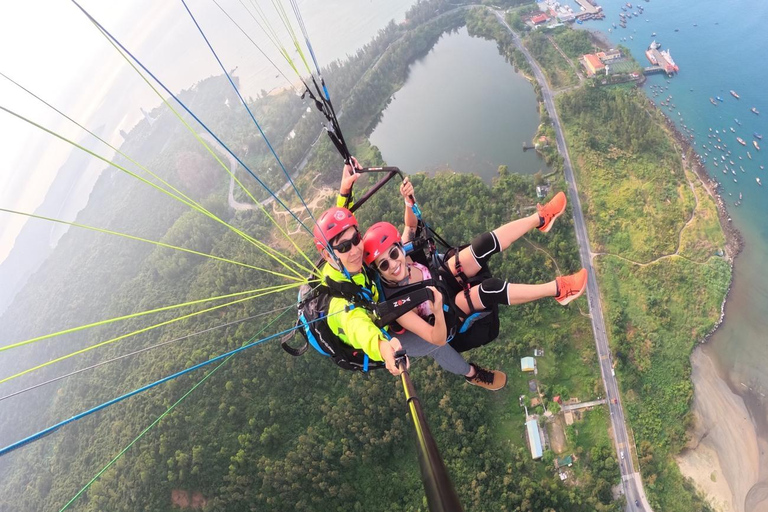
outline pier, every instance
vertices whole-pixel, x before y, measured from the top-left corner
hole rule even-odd
[[[643,74],[647,76],[648,75],[666,73],[666,71],[660,66],[651,66],[649,67],[645,67],[643,70]]]

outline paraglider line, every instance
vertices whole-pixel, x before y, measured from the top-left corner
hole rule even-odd
[[[169,381],[186,374],[273,339],[274,339],[304,327],[300,324],[257,341],[249,343],[243,346],[178,372],[108,401],[69,418],[5,447],[0,449],[0,457],[54,432],[60,428],[70,423],[74,422],[117,403]],[[312,321],[326,321],[327,316],[323,316]]]
[[[140,439],[150,430],[155,426],[189,395],[232,358],[235,355],[230,355],[206,375],[156,419],[147,427],[123,449],[107,464],[72,498],[61,508],[59,512],[63,512],[80,496],[108,469],[119,459]],[[249,342],[261,335],[264,331],[281,318],[291,306],[288,306],[285,311],[276,317],[265,326],[249,340]]]
[[[304,206],[310,218],[316,223],[316,220],[287,170],[277,154],[274,148],[242,96],[238,88],[232,79],[201,27],[189,8],[185,0],[181,0],[182,3],[216,60],[243,105],[257,128],[286,177]]]
[[[312,236],[312,232],[293,212],[236,154],[200,119],[172,92],[136,57],[92,16],[75,0],[71,0],[83,13],[90,20],[113,41],[143,69],[147,73],[189,114],[242,166],[274,199],[277,203],[281,206]]]
[[[218,329],[247,321],[279,311],[293,307],[293,305],[250,316],[243,319],[237,320],[196,332],[157,344],[95,364],[54,378],[34,385],[7,395],[0,397],[0,402],[13,397],[52,383],[101,366],[164,346]]]

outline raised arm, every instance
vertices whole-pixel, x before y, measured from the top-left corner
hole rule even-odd
[[[353,185],[358,180],[361,175],[353,171],[353,164],[355,169],[362,169],[362,167],[356,159],[357,158],[352,157],[352,165],[348,164],[344,165],[339,191],[339,195],[337,199],[337,206],[346,208],[350,208],[354,203],[352,192]]]
[[[414,239],[417,229],[418,221],[412,209],[413,201],[411,198],[415,198],[413,185],[408,177],[406,177],[400,187],[400,192],[405,202],[404,219],[404,223],[405,225],[402,237],[403,243],[407,243]]]

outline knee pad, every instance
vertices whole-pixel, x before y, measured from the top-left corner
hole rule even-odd
[[[494,254],[499,253],[501,248],[496,235],[491,232],[486,232],[476,237],[471,244],[471,252],[479,266],[484,266],[488,259]]]
[[[484,307],[488,308],[494,305],[509,305],[507,290],[508,283],[497,278],[493,277],[484,280],[479,286],[479,297]]]

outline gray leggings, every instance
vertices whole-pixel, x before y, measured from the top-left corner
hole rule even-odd
[[[406,331],[404,334],[395,336],[400,342],[409,357],[414,358],[422,357],[427,355],[431,357],[445,370],[451,373],[459,375],[466,375],[470,370],[470,365],[459,353],[448,344],[441,346],[437,346],[428,342],[410,331]]]

